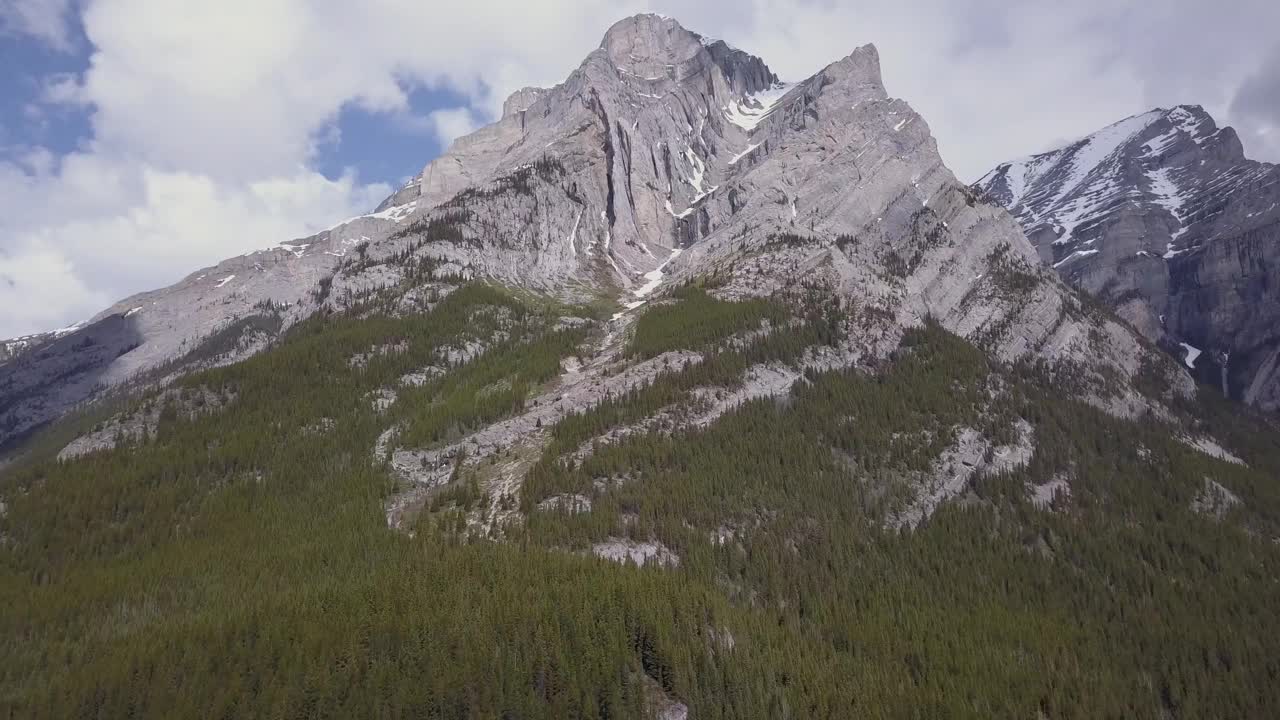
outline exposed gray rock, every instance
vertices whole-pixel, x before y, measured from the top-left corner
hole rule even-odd
[[[34,345],[0,365],[0,450],[43,425],[59,417],[93,395],[110,386],[112,367],[125,355],[135,350],[144,341],[135,315],[120,313],[106,316],[75,330],[62,334],[49,334],[33,341]]]
[[[1195,512],[1210,516],[1216,519],[1221,519],[1229,512],[1242,504],[1240,498],[1218,482],[1206,477],[1201,492],[1192,500],[1191,509]]]
[[[1027,488],[1032,504],[1043,510],[1051,509],[1056,498],[1067,499],[1071,494],[1071,487],[1066,475],[1059,474],[1043,484],[1028,484]]]
[[[1138,330],[1182,359],[1200,381],[1219,387],[1228,395],[1270,411],[1280,408],[1280,290],[1280,167],[1246,159],[1239,139],[1231,128],[1219,128],[1199,106],[1181,106],[1129,118],[1058,150],[999,165],[975,186],[1015,214],[1043,259],[1071,283],[1103,299]]]
[[[201,415],[216,412],[233,400],[235,396],[217,393],[202,387],[196,389],[174,388],[167,389],[138,409],[116,415],[104,422],[97,428],[76,438],[58,453],[58,459],[65,461],[93,452],[117,447],[121,443],[136,443],[155,436],[163,413],[166,408],[173,408],[177,416],[193,419]]]
[[[847,310],[847,342],[830,356],[841,362],[889,354],[905,330],[931,317],[1008,361],[1031,356],[1074,363],[1095,379],[1119,378],[1123,395],[1149,352],[1126,327],[1088,313],[1077,297],[1037,262],[1037,254],[1007,213],[978,199],[944,167],[926,123],[903,101],[890,98],[882,84],[877,50],[867,45],[800,83],[784,84],[756,57],[686,30],[670,18],[643,14],[614,24],[600,46],[559,86],[514,94],[501,120],[460,139],[372,213],[304,240],[225,262],[161,291],[136,296],[107,312],[133,312],[140,345],[105,365],[94,381],[109,386],[184,354],[193,344],[270,303],[286,328],[320,309],[339,309],[373,291],[389,292],[401,312],[418,312],[464,279],[487,278],[579,302],[623,295],[629,308],[661,295],[668,285],[717,271],[726,281],[717,292],[729,297],[795,292],[815,285],[840,298]],[[445,362],[462,362],[484,348],[463,344]]]
[[[592,553],[598,557],[625,564],[632,563],[642,566],[651,563],[664,567],[677,567],[680,562],[679,557],[662,543],[657,541],[641,541],[619,538],[612,538],[604,542],[596,544],[592,547]]]
[[[396,402],[398,395],[395,390],[388,388],[382,388],[370,394],[369,399],[375,412],[380,413],[384,413]]]
[[[1194,437],[1182,435],[1177,439],[1184,444],[1198,451],[1215,458],[1234,464],[1245,465],[1243,460],[1225,448],[1212,438],[1205,436]]]
[[[578,494],[570,495],[557,495],[546,498],[538,504],[538,509],[545,511],[559,511],[571,514],[576,514],[590,512],[592,508],[592,501],[589,497]]]
[[[398,342],[398,343],[386,344],[375,346],[365,352],[356,354],[349,358],[347,362],[348,366],[353,368],[360,369],[367,367],[369,361],[377,357],[397,354],[401,354],[409,350],[408,344],[404,342]]]
[[[1019,439],[1014,445],[995,447],[979,432],[971,428],[957,428],[954,443],[936,460],[929,477],[925,479],[915,499],[902,511],[894,514],[887,523],[890,528],[915,528],[936,511],[943,502],[962,495],[969,488],[972,478],[978,473],[996,473],[1011,470],[1029,462],[1034,452],[1034,430],[1028,422],[1020,420],[1017,424]]]

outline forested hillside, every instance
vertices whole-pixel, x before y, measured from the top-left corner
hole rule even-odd
[[[737,302],[717,297],[713,281],[685,286],[639,313],[625,334],[618,368],[688,350],[692,358],[559,419],[515,493],[489,496],[503,453],[475,465],[462,458],[392,529],[387,507],[406,481],[377,447],[392,425],[403,442],[438,448],[526,410],[614,330],[606,309],[561,305],[479,282],[433,296],[429,313],[398,315],[377,300],[305,320],[268,351],[48,428],[0,477],[0,717],[16,718],[218,717],[641,718],[921,717],[1181,718],[1270,716],[1280,704],[1280,448],[1274,426],[1204,392],[1165,415],[1119,420],[1083,402],[1037,364],[1005,365],[933,323],[909,332],[891,359],[865,367],[825,370],[809,361],[839,340],[845,308],[816,293]],[[944,502],[921,509],[921,488],[961,438],[983,438],[966,483]],[[71,460],[55,459],[63,444],[116,415],[155,413],[155,428]],[[711,417],[706,409],[743,387],[760,364],[793,369],[799,379],[785,396],[749,399]],[[1240,457],[1215,457],[1181,440],[1212,436]],[[597,557],[613,547],[651,558],[644,567]],[[422,376],[389,401],[380,392],[415,371]]]

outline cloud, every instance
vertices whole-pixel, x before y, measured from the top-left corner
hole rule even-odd
[[[1231,114],[1240,124],[1240,132],[1244,142],[1257,148],[1265,148],[1272,157],[1280,156],[1280,44],[1277,44],[1264,64],[1242,84],[1232,100]]]
[[[0,35],[25,35],[41,40],[53,49],[69,53],[73,48],[68,22],[68,18],[71,8],[71,0],[0,0]]]
[[[447,147],[457,138],[475,131],[481,124],[473,112],[467,108],[453,108],[433,111],[429,117],[435,135],[442,147]]]
[[[1223,124],[1243,121],[1229,107],[1232,90],[1262,63],[1262,56],[1274,43],[1272,30],[1280,20],[1280,5],[1268,0],[1234,0],[1231,12],[1206,12],[1200,0],[1168,0],[1159,4],[1136,0],[1024,0],[1016,4],[995,0],[856,0],[841,3],[753,0],[746,21],[723,27],[725,39],[758,54],[788,78],[801,78],[865,43],[874,43],[880,52],[887,90],[911,103],[930,124],[945,160],[962,180],[972,180],[1001,161],[1044,150],[1155,106],[1202,104]],[[1278,150],[1255,146],[1247,149],[1262,158],[1280,159]]]
[[[296,173],[237,186],[221,184],[205,175],[161,170],[147,166],[128,167],[91,155],[77,154],[63,158],[61,172],[50,175],[48,154],[35,150],[25,170],[0,164],[0,193],[12,199],[17,214],[0,222],[6,240],[0,254],[0,307],[20,309],[0,316],[0,336],[9,337],[45,330],[91,316],[124,296],[177,281],[188,272],[222,258],[274,245],[283,240],[316,231],[363,212],[392,191],[385,184],[359,185],[352,174],[333,181],[301,167]]]
[[[67,21],[75,7],[91,54],[82,73],[44,78],[41,103],[90,113],[92,132],[68,157],[50,158],[28,148],[0,165],[0,244],[12,273],[23,256],[68,289],[37,310],[19,302],[16,319],[0,322],[0,335],[49,323],[66,324],[124,294],[154,287],[231,254],[279,242],[375,205],[382,186],[370,185],[355,171],[328,181],[314,169],[341,140],[343,109],[361,108],[447,141],[498,115],[505,96],[519,87],[560,83],[599,42],[606,27],[625,15],[651,8],[677,17],[690,28],[763,56],[784,78],[800,79],[868,42],[878,45],[889,93],[909,101],[928,119],[947,163],[966,181],[1000,161],[1040,150],[1159,104],[1201,103],[1223,123],[1237,123],[1251,154],[1280,159],[1276,125],[1272,28],[1280,22],[1280,6],[1268,0],[1234,0],[1232,11],[1204,12],[1201,1],[1029,0],[1014,5],[998,0],[715,0],[694,4],[665,0],[481,0],[448,4],[403,0],[222,0],[0,0],[0,27],[63,48],[74,47]],[[426,87],[465,99],[464,107],[410,108],[409,96]]]

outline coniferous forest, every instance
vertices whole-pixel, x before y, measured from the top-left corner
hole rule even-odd
[[[400,444],[436,448],[521,411],[581,348],[602,334],[607,309],[563,306],[476,282],[441,297],[427,313],[396,317],[375,303],[304,320],[271,349],[243,362],[183,376],[173,388],[114,399],[109,413],[159,412],[154,432],[69,461],[55,456],[69,440],[104,423],[105,410],[91,409],[48,428],[0,472],[0,718],[650,718],[682,703],[692,718],[1272,718],[1280,707],[1280,441],[1273,423],[1204,391],[1174,408],[1178,418],[1116,419],[1056,387],[1036,365],[1004,365],[932,323],[910,331],[897,352],[879,367],[805,371],[786,397],[751,399],[708,423],[674,431],[657,424],[604,444],[593,439],[663,412],[680,415],[740,386],[747,368],[759,363],[795,364],[808,350],[838,341],[837,310],[812,297],[732,302],[690,285],[642,312],[625,344],[624,361],[643,361],[680,348],[702,354],[559,421],[516,496],[501,499],[514,513],[491,533],[475,533],[484,470],[459,468],[400,529],[389,529],[385,503],[404,487],[374,447],[390,423],[401,427]],[[962,429],[971,427],[1002,449],[1031,431],[1035,446],[1026,463],[985,474],[913,528],[899,522],[921,476]],[[623,564],[593,556],[591,547],[610,539],[662,544],[679,562]],[[484,351],[459,354],[385,409],[370,400],[380,389],[470,343]],[[1221,460],[1181,442],[1174,421],[1230,446],[1243,462]],[[1241,500],[1216,512],[1196,511],[1209,479]],[[1066,478],[1070,489],[1035,503],[1028,488]],[[220,397],[217,408],[193,408],[175,399]]]

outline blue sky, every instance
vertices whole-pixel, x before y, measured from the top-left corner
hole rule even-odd
[[[55,106],[43,101],[44,88],[53,78],[82,73],[88,66],[89,46],[78,23],[69,25],[74,44],[71,51],[56,50],[43,40],[22,35],[0,35],[0,118],[0,158],[10,158],[32,147],[42,146],[59,155],[72,151],[90,135],[87,109],[81,109]]]
[[[44,39],[14,34],[0,35],[0,136],[0,159],[25,165],[33,147],[48,150],[54,159],[86,147],[93,135],[91,121],[92,106],[49,102],[48,86],[82,75],[89,67],[92,48],[78,21],[69,24],[71,46],[64,49],[51,47]],[[397,186],[420,171],[426,162],[444,151],[444,143],[426,120],[432,111],[466,106],[468,98],[452,88],[415,85],[406,88],[407,109],[395,113],[370,111],[354,103],[343,106],[317,136],[311,164],[327,178],[336,180],[353,168],[362,182]]]
[[[466,106],[467,98],[456,91],[445,88],[415,87],[407,93],[409,110],[402,114],[372,112],[355,105],[342,107],[333,124],[333,140],[320,143],[314,162],[318,170],[331,179],[337,179],[347,168],[356,168],[362,180],[370,182],[382,182],[398,187],[406,179],[420,172],[426,162],[443,152],[443,144],[425,120],[432,111]]]
[[[0,338],[51,329],[90,317],[130,294],[163,286],[218,260],[301,237],[371,209],[457,137],[494,118],[507,94],[525,85],[547,86],[562,81],[595,46],[613,21],[642,10],[666,12],[691,29],[761,55],[783,79],[799,80],[865,43],[877,44],[889,93],[907,100],[927,119],[945,160],[961,180],[973,180],[1001,161],[1043,150],[1153,107],[1195,102],[1238,130],[1251,157],[1280,160],[1280,5],[1272,0],[1234,0],[1208,11],[1203,0],[1021,0],[700,0],[475,0],[451,4],[411,0],[218,0],[0,0]]]

